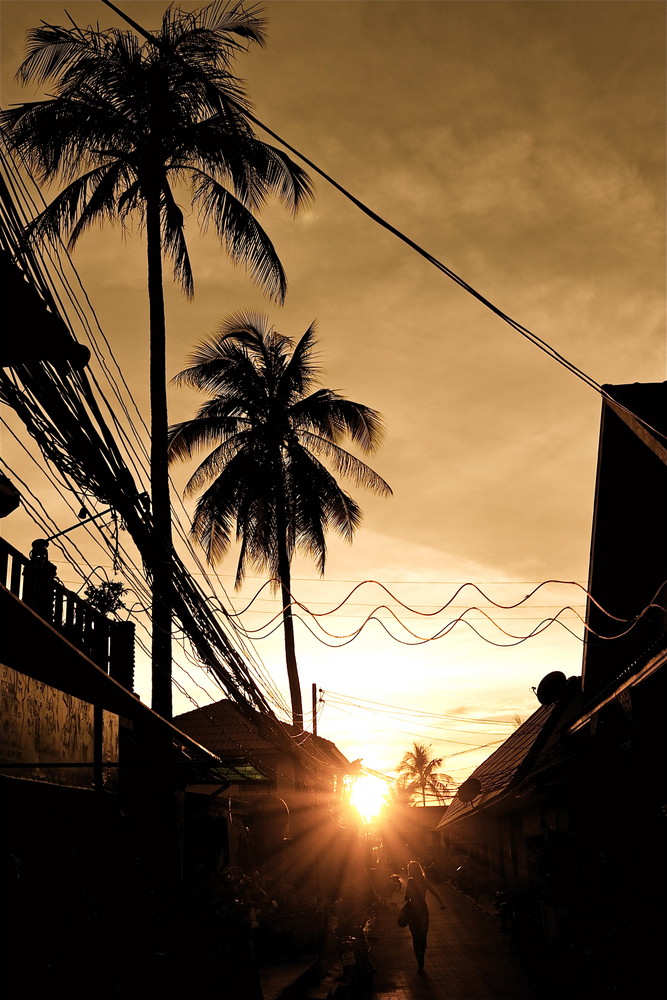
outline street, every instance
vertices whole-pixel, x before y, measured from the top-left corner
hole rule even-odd
[[[371,962],[375,970],[372,1000],[511,1000],[552,1000],[554,995],[543,992],[511,954],[508,940],[502,933],[496,918],[447,884],[438,884],[438,890],[445,900],[447,909],[442,911],[434,898],[429,895],[430,925],[424,972],[418,975],[409,930],[398,927],[396,921],[403,897],[402,892],[389,902],[379,905],[368,932]],[[307,1000],[324,1000],[345,995],[341,987],[340,968],[333,967],[330,977],[306,993]]]

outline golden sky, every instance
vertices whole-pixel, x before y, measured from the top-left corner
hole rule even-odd
[[[238,60],[258,118],[378,213],[601,385],[665,380],[665,2],[606,0],[267,0],[268,45]],[[261,311],[286,335],[297,337],[316,319],[325,384],[383,412],[387,438],[370,463],[394,488],[389,501],[358,494],[366,516],[352,548],[332,540],[325,581],[306,563],[294,565],[294,596],[318,612],[334,606],[361,580],[379,580],[401,602],[424,611],[447,605],[462,582],[476,583],[496,604],[513,604],[546,580],[586,582],[600,407],[600,395],[525,339],[452,281],[316,177],[316,198],[309,212],[295,221],[274,205],[262,217],[287,269],[289,288],[284,307],[273,306],[194,224],[188,230],[197,291],[193,303],[168,288],[169,376],[186,366],[189,349],[224,317],[243,308]],[[310,707],[311,684],[346,698],[325,697],[318,731],[372,768],[391,769],[414,739],[431,744],[451,774],[462,780],[490,750],[463,751],[502,737],[509,728],[451,721],[525,718],[538,705],[532,689],[548,671],[581,672],[582,641],[557,625],[520,645],[494,646],[462,623],[436,642],[402,645],[373,621],[347,645],[296,625],[304,705]],[[133,395],[147,415],[147,311],[142,237],[109,228],[82,238],[72,258]],[[11,79],[22,57],[25,30],[42,20],[66,25],[65,9],[79,23],[122,24],[101,2],[2,0],[2,106],[39,96]],[[539,588],[524,612],[498,610],[470,587],[455,599],[456,612],[481,604],[508,631],[520,636],[567,604],[583,609],[583,590],[557,586]],[[388,595],[375,585],[357,589],[346,611],[321,620],[328,632],[346,636]],[[286,698],[287,689],[279,634],[255,641],[256,653]],[[18,512],[0,523],[4,537],[26,552],[35,528]],[[394,605],[404,624],[421,637],[433,636],[454,614],[423,619]],[[156,28],[164,3],[119,1],[119,6],[148,28]],[[232,592],[234,562],[220,568],[229,603],[242,608],[262,583],[251,579],[240,597]],[[170,390],[170,419],[190,416],[196,399],[183,390]],[[258,600],[243,621],[257,629],[276,608]],[[205,694],[184,675],[180,680],[199,704],[220,696],[208,686]],[[512,641],[483,619],[473,623],[494,643]],[[14,439],[2,438],[3,459],[21,461]],[[393,625],[394,636],[415,643],[405,627]],[[191,709],[191,701],[177,694],[175,712]],[[401,718],[373,704],[403,707]],[[420,712],[433,713],[432,725],[422,727]],[[567,622],[581,636],[576,618]]]

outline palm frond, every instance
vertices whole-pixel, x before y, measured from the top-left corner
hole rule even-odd
[[[226,472],[232,463],[243,464],[244,471],[248,474],[248,462],[251,458],[250,451],[247,446],[247,434],[242,433],[227,439],[216,446],[199,465],[191,476],[186,485],[184,492],[186,496],[194,496],[204,488],[210,482],[220,478],[222,474]],[[257,478],[256,463],[255,462],[250,470],[253,478]]]
[[[249,353],[249,348],[253,348],[256,332],[252,327],[237,327],[229,333],[223,325],[218,333],[202,341],[189,357],[191,365],[172,378],[172,384],[188,386],[204,392],[214,393],[219,406],[224,403],[226,409],[247,410],[267,395],[261,377]]]
[[[117,162],[86,175],[88,180],[81,192],[78,206],[75,199],[69,204],[69,218],[65,221],[62,216],[56,223],[60,230],[69,234],[68,245],[73,248],[80,237],[93,223],[106,221],[113,222],[118,218],[123,222],[126,215],[137,206],[142,213],[144,207],[137,199],[137,183],[133,181],[126,165],[122,162]],[[45,211],[56,210],[60,200],[70,190],[75,197],[77,181],[59,195]],[[78,180],[85,181],[85,177]]]
[[[80,177],[67,186],[29,225],[27,233],[31,238],[55,240],[62,234],[68,237],[69,247],[73,246],[81,234],[94,222],[114,218],[115,195],[123,169],[117,165],[110,167],[99,167]]]
[[[364,462],[327,438],[308,432],[301,431],[299,436],[304,446],[315,454],[325,458],[342,477],[352,479],[356,484],[377,494],[387,496],[392,495],[392,490],[388,483]]]
[[[224,497],[217,496],[215,491],[208,491],[202,495],[197,503],[191,529],[191,535],[203,549],[209,564],[214,565],[223,559],[230,547],[233,535],[234,515],[234,508],[232,503],[225,503]]]
[[[281,150],[258,140],[253,136],[252,152],[251,160],[255,185],[252,190],[253,196],[253,205],[259,208],[264,204],[270,194],[275,194],[286,209],[294,216],[309,206],[314,198],[314,188],[307,172]]]
[[[315,341],[316,325],[313,321],[294,347],[291,356],[287,360],[279,380],[279,391],[281,395],[291,406],[291,419],[298,424],[299,408],[304,404],[304,396],[321,375],[321,370],[315,359]],[[291,340],[286,342],[291,345]]]
[[[303,448],[294,446],[290,449],[285,469],[285,493],[290,507],[296,547],[315,560],[319,573],[324,573],[326,558],[325,532],[330,528],[350,542],[361,520],[361,511],[357,503],[342,490],[331,473]]]
[[[239,310],[220,322],[218,329],[220,342],[237,339],[242,343],[258,347],[263,339],[267,336],[269,329],[267,318],[262,314],[249,310]]]
[[[311,428],[334,442],[348,436],[365,452],[374,451],[381,442],[385,429],[383,419],[377,411],[365,405],[347,399],[330,389],[322,388],[294,404],[293,419],[297,424]]]
[[[223,242],[232,261],[237,264],[244,263],[253,280],[263,288],[269,295],[280,303],[284,302],[287,286],[285,273],[271,240],[248,209],[223,186],[210,176],[199,174],[193,201],[201,213],[202,227],[206,228],[208,222],[212,221],[219,239]]]
[[[204,60],[214,62],[227,62],[240,46],[230,34],[262,46],[266,43],[266,19],[261,16],[261,5],[246,6],[243,2],[226,2],[222,0],[215,0],[198,11],[188,14],[170,7],[164,12],[161,36],[172,44],[176,52],[183,58],[192,60],[196,64]]]
[[[170,426],[168,430],[168,456],[171,463],[191,459],[197,451],[210,447],[217,447],[221,442],[233,437],[239,433],[239,418],[232,416],[217,415],[211,416],[204,415]]]
[[[103,50],[102,36],[95,32],[61,27],[44,23],[29,30],[26,35],[26,55],[16,74],[16,79],[24,85],[32,81],[42,83],[54,76],[67,76],[69,72],[80,67],[90,68],[90,63],[97,60]]]
[[[183,212],[175,201],[172,191],[167,185],[163,185],[161,197],[162,240],[164,248],[174,262],[174,278],[181,286],[188,297],[192,297],[194,293],[194,281],[187,246],[185,241]]]
[[[187,127],[180,130],[178,155],[180,162],[213,178],[232,193],[248,210],[255,211],[262,208],[267,198],[267,186],[261,178],[260,171],[257,166],[255,153],[257,141],[249,128],[247,120],[236,106],[237,100],[231,101],[229,109],[211,116],[206,113],[206,95],[202,95],[203,104],[196,119],[192,114],[193,106],[199,95],[186,103]],[[227,91],[235,87],[235,81],[231,78],[226,85]]]
[[[172,380],[212,395],[191,420],[174,426],[170,433],[170,459],[188,459],[201,448],[210,450],[185,486],[188,496],[204,491],[198,504],[194,530],[210,558],[219,557],[225,548],[215,534],[215,502],[220,502],[223,515],[223,539],[228,537],[233,519],[241,549],[236,580],[241,581],[249,565],[258,570],[267,568],[273,578],[279,577],[281,546],[290,561],[297,549],[314,560],[320,573],[325,571],[327,532],[334,531],[350,542],[363,517],[359,504],[340,486],[336,476],[350,477],[355,483],[384,495],[391,494],[390,486],[367,465],[337,443],[347,434],[368,445],[376,440],[381,419],[375,410],[347,400],[330,390],[320,390],[305,397],[318,371],[313,362],[316,342],[314,323],[296,343],[270,327],[265,317],[249,312],[234,314],[221,323],[216,334],[199,343],[190,356],[191,365]]]
[[[55,99],[48,101],[34,102],[3,110],[0,114],[0,122],[6,142],[23,160],[37,179],[49,183],[58,175],[67,183],[92,167],[109,163],[111,157],[97,152],[98,145],[107,146],[112,134],[107,121],[102,120],[96,109],[94,114],[81,102],[64,99]]]

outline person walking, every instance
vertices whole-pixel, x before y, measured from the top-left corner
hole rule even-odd
[[[413,860],[408,863],[405,899],[409,904],[408,913],[408,925],[412,938],[413,948],[417,962],[417,973],[423,973],[429,923],[429,911],[425,896],[429,890],[440,903],[441,909],[446,909],[445,903],[437,890],[427,879],[420,863]]]

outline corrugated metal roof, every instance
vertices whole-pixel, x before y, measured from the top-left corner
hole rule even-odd
[[[265,783],[269,781],[269,777],[252,764],[243,760],[225,760],[225,762],[215,766],[203,764],[197,761],[191,761],[187,770],[187,785],[211,785],[212,783],[229,784]]]
[[[520,776],[535,747],[537,742],[556,707],[556,703],[541,706],[493,753],[475,769],[471,776],[480,783],[481,791],[472,804],[463,802],[460,798],[454,797],[438,827],[440,829],[469,814],[481,806],[501,797]]]

